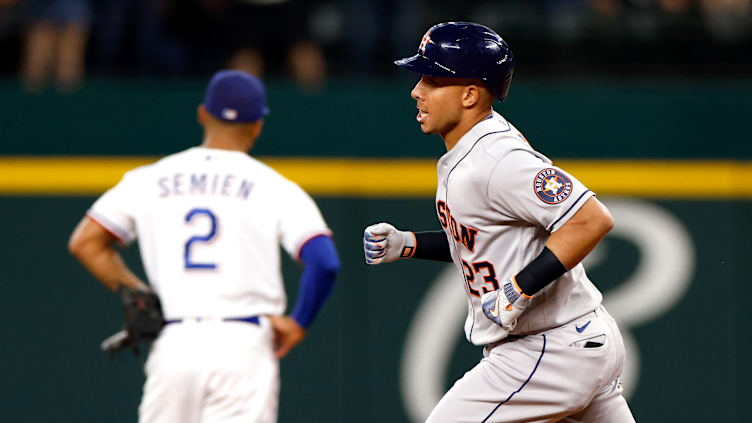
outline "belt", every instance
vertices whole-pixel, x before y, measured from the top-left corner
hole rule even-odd
[[[165,320],[165,325],[176,323],[181,323],[187,320],[198,322],[205,320],[210,321],[215,321],[220,320],[226,322],[244,322],[253,324],[260,325],[259,316],[250,316],[248,317],[233,317],[217,319],[218,318],[204,318],[200,317],[192,318],[185,318]]]
[[[506,335],[508,336],[498,341],[488,344],[487,344],[483,347],[489,350],[494,348],[499,345],[519,339],[523,338],[525,336],[521,335]]]

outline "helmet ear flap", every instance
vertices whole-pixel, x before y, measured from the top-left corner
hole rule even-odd
[[[500,102],[504,102],[508,96],[508,92],[510,87],[513,74],[513,69],[510,69],[508,73],[502,81],[502,82],[496,86],[493,90],[496,97]]]

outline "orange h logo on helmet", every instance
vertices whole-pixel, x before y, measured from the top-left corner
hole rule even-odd
[[[431,30],[429,30],[423,37],[419,46],[419,51],[423,54],[425,54],[425,49],[428,44],[433,43],[433,42],[430,37]]]

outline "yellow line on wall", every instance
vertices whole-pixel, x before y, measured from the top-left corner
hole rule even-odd
[[[99,194],[118,182],[125,171],[150,162],[155,159],[134,158],[93,157],[89,158],[73,157],[8,157],[0,159],[0,192],[7,194],[21,194],[86,195]]]
[[[600,161],[572,160],[555,163],[574,175],[596,193],[610,195],[636,196],[658,198],[711,198],[748,199],[752,198],[752,184],[745,183],[752,178],[752,162],[746,161],[668,161],[646,160],[606,160]]]
[[[752,161],[696,161],[622,160],[560,160],[555,163],[579,179],[592,190],[601,195],[617,195],[659,198],[752,199]],[[430,159],[411,159],[273,158],[269,157],[260,159],[314,195],[371,197],[376,196],[411,197],[416,196],[431,197],[435,194],[436,178],[435,161]],[[157,160],[149,157],[0,157],[0,195],[98,195],[118,182],[125,171]]]

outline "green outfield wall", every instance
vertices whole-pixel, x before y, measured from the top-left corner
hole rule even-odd
[[[745,201],[649,201],[611,197],[604,199],[617,219],[617,226],[595,253],[596,262],[587,266],[592,280],[604,291],[609,307],[619,320],[628,343],[632,372],[626,383],[634,412],[639,422],[745,421],[749,411],[746,400],[752,393],[748,380],[752,370],[746,351],[752,346],[750,333],[752,288],[746,271],[752,251],[749,226],[744,224],[752,214],[752,204]],[[85,272],[66,252],[66,238],[94,198],[30,197],[0,197],[0,216],[6,224],[3,251],[3,306],[0,310],[2,345],[2,374],[3,422],[134,422],[143,380],[142,366],[144,355],[109,358],[98,350],[99,342],[121,326],[120,301]],[[409,395],[402,391],[409,334],[429,293],[436,289],[446,266],[428,262],[401,262],[372,269],[363,263],[360,238],[364,225],[384,219],[403,227],[428,230],[436,228],[431,199],[357,198],[318,198],[319,205],[333,229],[343,265],[335,290],[303,344],[282,362],[280,422],[409,422],[409,404],[427,400],[422,389]],[[419,345],[420,355],[432,361],[438,352],[449,348],[451,360],[437,362],[434,370],[442,374],[440,390],[446,388],[479,360],[481,351],[466,342],[461,332],[462,315],[457,315],[457,325],[441,329],[455,332],[450,345],[427,341]],[[294,299],[299,268],[289,259],[285,263],[288,291]],[[457,309],[448,303],[464,302],[461,281],[456,274],[456,295],[432,313]],[[128,262],[142,274],[135,246],[125,251]],[[642,284],[647,288],[624,294]]]
[[[751,144],[746,139],[746,116],[752,108],[752,84],[744,82],[521,82],[514,85],[504,112],[539,148],[589,181],[615,217],[616,227],[584,262],[591,279],[604,292],[605,304],[621,325],[628,351],[625,387],[638,422],[748,421],[751,367],[746,351],[752,347],[752,280],[746,271],[752,257]],[[431,161],[443,151],[440,139],[416,134],[414,107],[407,94],[414,80],[365,83],[334,82],[321,94],[305,94],[284,83],[270,84],[271,114],[257,153],[311,191],[333,230],[343,267],[335,289],[303,344],[282,361],[280,422],[418,422],[432,402],[481,357],[481,350],[466,342],[462,333],[464,295],[459,274],[448,265],[410,260],[372,268],[363,263],[361,238],[363,227],[381,220],[418,231],[438,229],[431,196]],[[3,222],[2,263],[3,305],[0,309],[0,397],[2,422],[136,422],[145,354],[108,357],[99,351],[99,343],[123,324],[119,299],[99,284],[67,253],[66,244],[72,230],[99,193],[126,168],[199,142],[201,133],[192,118],[204,85],[193,81],[112,83],[96,80],[76,95],[24,95],[13,82],[0,83],[0,218]],[[283,265],[288,293],[294,303],[301,268],[288,258]],[[386,166],[393,177],[382,191],[368,175]],[[136,245],[123,251],[127,262],[143,276]],[[353,189],[352,179],[362,180],[363,190]]]
[[[752,81],[615,80],[599,82],[579,80],[535,81],[516,76],[507,102],[497,107],[540,150],[551,157],[600,158],[752,158],[752,143],[746,142],[749,112],[752,108]],[[203,98],[204,82],[168,81],[91,82],[74,94],[43,93],[33,95],[25,94],[15,82],[0,82],[0,154],[113,155],[156,155],[167,154],[200,142],[200,129],[195,120],[196,108]],[[254,152],[263,156],[363,157],[439,157],[444,147],[438,139],[421,135],[417,128],[415,101],[408,96],[415,80],[409,79],[332,81],[321,93],[307,93],[290,84],[272,80],[268,88],[270,113],[264,133]]]

